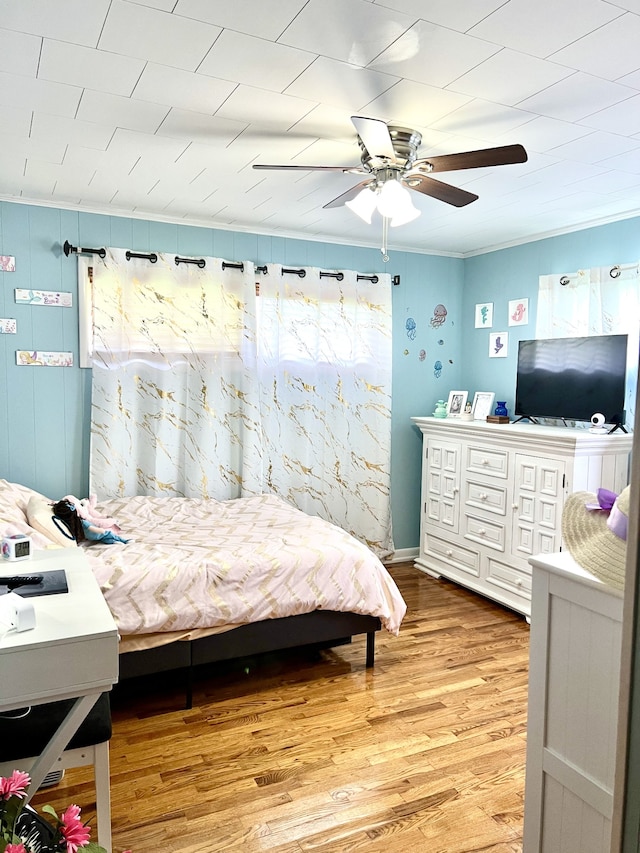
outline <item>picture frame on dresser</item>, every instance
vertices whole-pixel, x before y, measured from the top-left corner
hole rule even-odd
[[[475,391],[472,407],[473,420],[486,420],[487,415],[491,415],[495,397],[495,392]]]
[[[467,402],[468,392],[459,390],[452,390],[449,394],[447,406],[447,417],[452,418],[459,418],[464,411]]]

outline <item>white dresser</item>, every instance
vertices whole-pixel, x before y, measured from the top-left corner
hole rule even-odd
[[[533,593],[530,644],[529,694],[523,853],[609,853],[615,767],[623,601],[622,594],[606,586],[575,564],[567,552],[533,559]]]
[[[423,443],[420,550],[415,566],[435,577],[445,577],[529,616],[531,596],[531,569],[528,559],[535,554],[550,554],[561,550],[560,521],[566,495],[579,490],[596,491],[601,485],[618,492],[627,484],[632,436],[619,431],[602,435],[579,429],[528,424],[489,424],[483,421],[415,417],[411,420],[422,430]]]

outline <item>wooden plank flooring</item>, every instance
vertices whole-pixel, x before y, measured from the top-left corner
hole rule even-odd
[[[111,758],[114,853],[130,848],[135,853],[281,853],[382,851],[398,853],[521,853],[523,810],[529,627],[523,618],[453,584],[435,580],[406,564],[390,568],[407,602],[408,612],[399,637],[378,634],[375,669],[365,670],[365,640],[312,655],[295,652],[198,671],[194,687],[194,708],[183,710],[183,683],[177,675],[121,685],[113,692]],[[61,810],[74,801],[95,829],[95,804],[91,767],[68,771],[59,786],[38,792],[34,805],[49,803]]]

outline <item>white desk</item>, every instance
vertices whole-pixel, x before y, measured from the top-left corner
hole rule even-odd
[[[98,585],[86,561],[82,547],[36,552],[31,559],[14,562],[0,561],[0,575],[35,574],[48,570],[65,569],[69,593],[33,597],[27,600],[33,602],[36,616],[36,628],[21,632],[11,631],[0,638],[0,710],[7,710],[73,698],[77,699],[69,714],[30,771],[31,781],[29,796],[33,795],[101,694],[111,688],[118,678],[118,637],[117,628]]]

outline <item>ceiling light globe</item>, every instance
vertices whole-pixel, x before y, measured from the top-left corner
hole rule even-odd
[[[405,211],[407,207],[413,207],[408,190],[395,180],[388,180],[383,185],[378,196],[377,207],[379,213],[383,216],[391,219]]]
[[[367,186],[358,193],[355,198],[349,201],[345,202],[345,206],[351,210],[368,224],[371,224],[372,214],[376,207],[377,196],[375,192]]]

